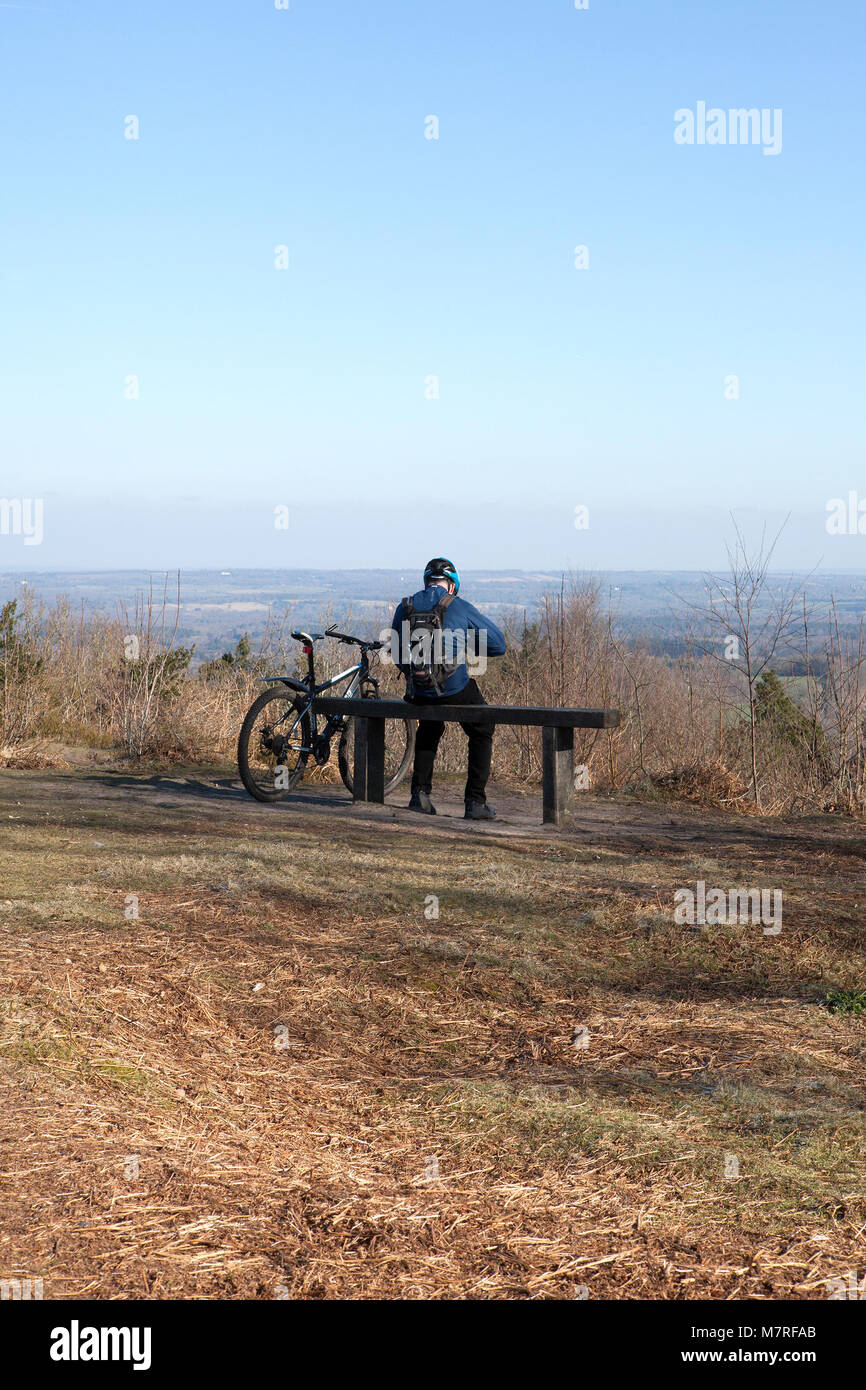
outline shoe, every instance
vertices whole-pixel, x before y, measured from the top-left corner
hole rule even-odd
[[[470,800],[465,803],[464,818],[472,820],[492,820],[496,818],[496,811],[485,803],[484,801]]]
[[[410,798],[408,809],[430,815],[436,815],[436,809],[428,793],[422,790],[418,791],[413,791]]]

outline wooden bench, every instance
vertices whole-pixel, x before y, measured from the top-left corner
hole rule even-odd
[[[393,719],[433,720],[452,723],[471,723],[489,720],[501,724],[542,728],[543,766],[543,823],[559,824],[573,806],[574,779],[573,750],[575,728],[609,729],[619,726],[620,712],[614,709],[587,709],[478,705],[466,706],[410,703],[402,700],[325,697],[314,700],[315,711],[324,715],[345,715],[355,717],[353,792],[354,800],[383,804],[385,777],[385,720]]]

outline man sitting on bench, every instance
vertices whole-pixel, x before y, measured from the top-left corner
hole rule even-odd
[[[429,561],[424,571],[424,588],[397,605],[392,624],[398,638],[401,670],[407,682],[407,701],[463,705],[487,704],[467,669],[466,654],[500,656],[506,652],[506,639],[498,627],[458,594],[461,579],[455,566],[443,556]],[[492,820],[496,812],[486,804],[486,785],[490,772],[494,726],[492,721],[460,724],[468,738],[468,772],[464,795],[466,820]],[[433,772],[437,748],[445,728],[444,722],[422,719],[418,725],[409,809],[428,814],[437,814],[431,798]]]

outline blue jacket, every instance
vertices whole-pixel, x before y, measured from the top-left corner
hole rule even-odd
[[[444,613],[443,627],[462,634],[462,639],[467,645],[461,649],[472,654],[474,638],[466,638],[470,629],[486,633],[486,656],[491,657],[504,655],[506,651],[506,640],[504,634],[490,619],[485,617],[472,605],[458,595],[454,597]],[[442,585],[432,585],[412,595],[413,604],[418,611],[428,611],[434,608],[448,592]],[[461,662],[445,682],[442,692],[444,696],[455,695],[465,688],[471,678],[465,662]],[[401,640],[404,615],[402,600],[394,614],[392,625],[397,640]],[[401,663],[400,668],[405,678],[408,672],[408,666]],[[435,695],[416,698],[440,698]]]

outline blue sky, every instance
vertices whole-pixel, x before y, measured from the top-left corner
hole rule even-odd
[[[364,0],[293,0],[287,13],[268,0],[27,5],[0,5],[0,148],[4,210],[0,235],[2,497],[44,497],[45,537],[39,548],[0,534],[0,566],[404,565],[452,551],[465,567],[702,567],[722,562],[730,508],[750,525],[793,513],[778,557],[782,563],[866,568],[866,536],[827,536],[825,502],[866,486],[864,461],[863,4],[765,0],[714,5],[557,0]],[[674,111],[707,106],[782,109],[782,149],[675,144]],[[575,245],[589,247],[589,269],[574,269]],[[276,505],[289,506],[289,529],[274,529]],[[573,527],[576,505],[589,506],[589,529]],[[139,118],[139,140],[123,138],[127,116]],[[289,247],[289,269],[274,268],[278,245]],[[725,399],[725,378],[738,377],[739,399]],[[439,139],[425,139],[427,116],[439,118]],[[139,399],[125,398],[128,377],[138,377]]]

